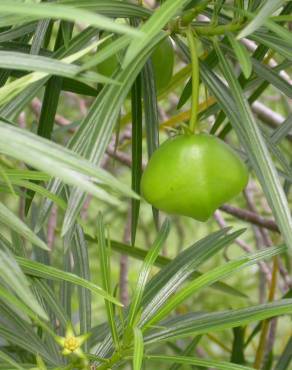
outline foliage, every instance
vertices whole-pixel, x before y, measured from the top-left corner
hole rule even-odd
[[[292,310],[291,279],[292,229],[290,188],[292,180],[291,161],[291,117],[292,81],[290,77],[292,57],[291,24],[292,2],[268,0],[228,1],[192,0],[131,1],[109,0],[0,0],[0,369],[34,369],[43,370],[132,368],[136,370],[157,367],[170,370],[211,368],[241,370],[254,368],[288,370],[291,365],[291,316]],[[168,217],[145,203],[140,194],[140,183],[144,164],[168,135],[192,131],[205,131],[228,142],[247,164],[250,174],[250,185],[258,197],[253,200],[248,189],[232,202],[237,206],[223,205],[233,216],[227,220],[236,228],[227,227],[219,210],[215,214],[220,230],[211,219],[205,224],[181,217]],[[165,64],[174,60],[161,59],[160,68],[153,68],[151,56],[163,39],[171,42],[175,53],[175,71],[167,87],[156,89],[155,69],[163,73]],[[102,75],[97,67],[114,59],[115,72],[109,76]],[[118,277],[117,254],[121,255],[120,272]],[[244,254],[237,252],[236,244],[245,250]],[[276,103],[267,100],[271,96],[278,99]],[[127,287],[127,266],[130,281]]]

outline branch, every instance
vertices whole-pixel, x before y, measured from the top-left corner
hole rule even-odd
[[[273,219],[267,219],[253,212],[226,204],[220,207],[221,210],[236,217],[237,218],[242,220],[273,231],[280,233],[279,229],[276,223]]]

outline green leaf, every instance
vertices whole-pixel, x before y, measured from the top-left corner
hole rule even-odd
[[[226,236],[226,230],[221,230],[210,235],[200,240],[178,255],[174,260],[158,272],[149,282],[146,287],[142,303],[144,307],[141,320],[139,325],[145,325],[155,314],[159,309],[177,289],[181,284],[187,280],[198,267],[215,254],[219,252],[223,247],[228,245],[238,237],[245,230],[240,230]]]
[[[49,175],[43,172],[38,171],[34,171],[26,169],[5,169],[5,173],[8,178],[9,178],[11,182],[23,180],[32,180],[47,181],[51,178],[50,177]]]
[[[61,270],[41,263],[24,258],[20,257],[16,257],[16,260],[21,267],[25,274],[31,275],[37,277],[51,280],[64,281],[83,287],[89,290],[94,294],[99,295],[112,302],[120,306],[123,306],[120,302],[110,295],[100,287],[74,274],[67,272]]]
[[[61,4],[73,6],[75,7],[97,12],[100,14],[105,15],[109,17],[116,17],[120,18],[125,17],[125,18],[136,17],[147,17],[151,15],[152,11],[142,6],[126,2],[122,2],[119,0],[100,0],[97,2],[94,0],[59,0],[58,3]]]
[[[292,114],[290,114],[284,122],[276,129],[274,131],[270,138],[271,138],[271,141],[275,144],[277,144],[287,136],[285,135],[288,135],[292,128]]]
[[[203,367],[224,370],[252,370],[252,368],[250,367],[239,365],[232,363],[221,361],[211,360],[207,360],[199,358],[180,356],[155,355],[147,355],[144,359],[150,360],[166,362],[184,364],[191,365],[195,365]]]
[[[102,285],[103,289],[109,294],[112,294],[111,281],[110,250],[110,245],[106,242],[105,235],[105,229],[102,216],[103,215],[99,214],[97,222],[98,232],[98,237],[99,255]],[[107,316],[111,331],[112,337],[117,349],[119,346],[119,338],[115,320],[114,313],[114,308],[111,302],[105,302],[106,308]]]
[[[85,72],[79,73],[80,67],[76,65],[63,62],[55,59],[37,55],[31,55],[18,52],[8,51],[0,51],[0,68],[8,68],[17,70],[42,72],[46,74],[55,75],[75,79],[84,83],[111,83],[116,84],[118,83],[108,78],[91,71],[92,72]]]
[[[134,334],[134,343],[133,362],[133,370],[141,370],[143,361],[144,347],[143,337],[142,333],[140,329],[136,327],[135,326],[133,330]]]
[[[49,250],[46,244],[21,220],[2,203],[0,201],[0,223],[8,227],[13,230],[26,239],[35,245],[45,250]]]
[[[197,336],[193,339],[192,339],[188,346],[185,349],[182,353],[183,356],[192,356],[197,345],[201,339],[202,336]],[[182,368],[183,366],[183,364],[178,363],[174,363],[170,368],[169,370],[178,370]]]
[[[287,370],[289,369],[289,365],[292,359],[292,336],[288,341],[275,367],[275,370]]]
[[[162,28],[177,14],[178,14],[189,1],[190,0],[167,0],[161,5],[145,23],[140,29],[143,33],[143,35],[139,41],[140,42],[131,42],[128,49],[123,62],[123,68],[130,64],[137,56],[150,42],[154,37],[160,33]]]
[[[110,187],[118,192],[137,197],[133,192],[124,185],[115,179],[113,176],[101,169],[96,167],[73,152],[50,141],[39,137],[29,132],[0,122],[0,153],[9,155],[19,160],[24,161],[30,165],[62,180],[69,184],[75,185],[103,200],[108,201],[113,204],[118,204],[116,199],[101,188],[94,185],[94,181]],[[13,146],[11,143],[11,137],[13,137]],[[27,143],[23,149],[23,142]]]
[[[195,335],[218,331],[236,327],[239,325],[245,325],[252,322],[264,320],[269,318],[292,313],[292,299],[284,299],[279,301],[240,309],[218,312],[188,315],[184,316],[177,316],[175,319],[161,322],[160,325],[163,329],[154,330],[144,337],[145,344],[150,344],[187,337],[191,335]]]
[[[289,83],[279,76],[279,74],[272,69],[266,66],[255,59],[252,59],[252,62],[254,70],[263,80],[267,81],[278,89],[282,93],[286,95],[287,97],[292,98],[292,87]]]
[[[238,137],[245,149],[249,159],[256,173],[285,240],[292,252],[292,222],[289,208],[286,197],[276,170],[263,138],[246,100],[236,77],[234,73],[219,47],[215,44],[217,54],[219,58],[222,71],[229,84],[232,91],[232,97],[226,87],[207,67],[202,64],[203,78],[212,92],[215,96],[229,118],[236,132]],[[236,106],[236,111],[233,107]]]
[[[5,353],[2,351],[0,351],[0,359],[6,363],[7,364],[11,365],[13,369],[24,370],[24,368],[17,363],[13,358],[9,356]]]
[[[248,79],[250,76],[252,72],[252,65],[250,56],[247,50],[244,45],[237,41],[235,37],[233,37],[233,35],[229,33],[227,36],[230,43],[238,60],[245,78]]]
[[[12,14],[15,16],[21,16],[25,19],[33,19],[31,20],[46,18],[57,19],[61,19],[69,21],[80,23],[80,19],[82,22],[96,27],[102,29],[118,33],[124,33],[135,37],[141,37],[141,32],[126,25],[113,22],[112,20],[98,14],[81,9],[76,9],[71,6],[62,5],[55,3],[36,3],[32,6],[31,4],[19,2],[15,3],[6,0],[2,0],[0,4],[0,12],[3,14]]]
[[[155,80],[152,62],[150,58],[145,65],[141,73],[142,81],[142,87],[144,107],[145,121],[146,134],[147,146],[148,158],[150,158],[154,151],[158,148],[159,144],[159,124],[158,109],[156,91]],[[158,210],[152,207],[153,217],[157,228],[158,226]]]
[[[276,10],[286,1],[284,0],[267,0],[263,5],[260,10],[251,22],[249,22],[247,26],[241,31],[237,37],[239,39],[247,36],[253,33],[254,32],[265,23],[265,22],[274,12]]]
[[[7,341],[15,346],[22,348],[31,353],[35,354],[41,354],[43,358],[51,364],[57,365],[57,361],[47,350],[44,346],[39,337],[35,333],[34,341],[32,341],[30,337],[28,337],[26,331],[26,336],[23,335],[24,332],[19,332],[8,327],[4,327],[1,323],[0,325],[0,336]]]
[[[166,316],[188,298],[197,292],[201,289],[206,287],[217,281],[226,277],[241,269],[256,263],[261,260],[284,252],[286,247],[280,247],[278,248],[270,249],[252,254],[244,256],[238,259],[217,267],[208,272],[207,272],[196,279],[190,282],[180,290],[169,298],[164,305],[159,308],[152,317],[147,323],[145,329],[149,327],[154,325]]]
[[[0,104],[6,104],[10,101],[16,96],[20,94],[24,89],[28,87],[32,84],[36,84],[36,91],[40,86],[36,82],[40,82],[41,87],[45,83],[48,78],[48,73],[44,72],[33,72],[11,82],[0,88]],[[70,54],[60,61],[67,65],[79,59],[97,46],[101,41],[97,41],[92,43],[86,47],[76,51],[74,47],[74,41],[71,47],[66,48],[66,54]],[[76,37],[79,41],[83,38],[87,39],[88,36],[95,33],[90,30],[85,30],[83,35],[81,32],[82,38],[79,34],[79,39]],[[62,55],[62,47],[54,55],[55,57],[59,57],[59,55]],[[75,74],[79,73],[79,67],[76,68]]]
[[[12,254],[9,250],[0,248],[0,264],[1,280],[5,282],[6,286],[17,295],[20,300],[33,312],[41,318],[47,320],[48,318],[46,313],[37,300],[30,289],[30,285],[28,281],[22,271],[19,267]]]
[[[122,105],[129,91],[132,84],[148,58],[152,50],[153,46],[160,42],[163,35],[159,34],[153,41],[153,44],[148,45],[126,69],[118,71],[114,78],[121,82],[119,86],[107,85],[104,87],[91,107],[88,114],[82,122],[78,132],[72,138],[69,144],[70,148],[87,158],[93,163],[99,164],[103,156],[111,137],[112,132],[114,128]],[[69,201],[69,206],[67,210],[63,224],[62,233],[66,233],[78,215],[85,198],[84,193],[75,188],[71,193]],[[41,221],[46,217],[49,206],[45,205],[43,214]],[[59,186],[58,191],[61,191]]]
[[[129,256],[139,260],[144,261],[146,257],[148,251],[144,249],[140,248],[136,246],[131,246],[120,242],[115,240],[111,240],[111,246],[112,250],[122,254],[125,254]],[[246,298],[246,295],[232,287],[222,282],[218,282],[211,285],[211,287],[219,291],[235,296],[242,298]],[[173,260],[161,255],[159,255],[155,261],[154,265],[159,267],[163,267],[170,263]],[[191,278],[197,277],[201,275],[201,272],[195,271],[191,274]],[[86,239],[91,242],[95,242],[97,241],[86,233]]]
[[[136,286],[134,293],[129,310],[128,319],[128,326],[133,327],[138,314],[141,307],[141,302],[146,283],[152,267],[169,233],[170,227],[168,220],[166,219],[159,232],[157,237],[147,255],[141,268]]]
[[[141,75],[138,75],[133,85],[131,92],[132,130],[132,190],[139,194],[140,194],[140,184],[142,173],[142,118],[142,107],[141,84]],[[133,246],[135,243],[136,234],[138,222],[140,206],[140,199],[132,199],[131,206],[131,242]]]
[[[11,41],[15,39],[19,38],[27,34],[34,32],[37,26],[37,23],[35,22],[30,22],[32,23],[27,23],[22,25],[11,28],[8,30],[0,33],[0,43],[6,42],[7,41]]]
[[[61,326],[62,326],[65,330],[70,320],[61,304],[60,303],[52,289],[46,281],[37,278],[33,278],[32,281],[34,287],[37,291],[40,297],[45,301],[46,305],[46,306],[54,315],[59,321]]]
[[[245,345],[244,340],[245,328],[244,328],[240,326],[238,327],[233,328],[233,333],[234,337],[233,341],[231,358],[230,361],[234,363],[240,364],[244,364],[246,362],[245,360],[244,353]]]
[[[83,229],[78,225],[75,226],[75,231],[73,234],[73,238],[70,242],[74,260],[74,270],[76,274],[85,279],[89,281],[91,276],[89,262],[88,247],[84,236]],[[91,303],[92,305],[91,293],[86,289],[79,287],[79,292],[78,296],[79,302],[80,331],[80,334],[85,334],[91,331]],[[88,343],[87,342],[83,344],[86,351],[87,349]]]

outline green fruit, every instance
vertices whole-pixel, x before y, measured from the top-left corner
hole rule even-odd
[[[168,85],[172,77],[173,72],[174,60],[174,54],[172,44],[170,38],[164,38],[158,45],[155,49],[151,56],[153,64],[153,68],[156,84],[157,91],[160,91]],[[114,55],[109,58],[98,65],[98,73],[99,73],[110,78],[120,64],[119,56]],[[102,43],[100,47],[103,48],[111,43],[113,40],[109,39]]]
[[[206,221],[220,205],[229,200],[242,191],[248,182],[248,172],[246,166],[237,154],[226,144],[221,140],[213,136],[204,134],[196,135],[182,135],[171,138],[161,145],[154,153],[150,159],[141,179],[141,193],[146,200],[155,207],[167,213],[188,216],[200,221]]]

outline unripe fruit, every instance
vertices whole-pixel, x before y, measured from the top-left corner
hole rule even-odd
[[[154,50],[151,56],[153,65],[153,70],[155,78],[157,91],[161,91],[168,85],[172,77],[173,72],[174,60],[174,54],[172,45],[171,40],[167,37],[160,42]],[[98,73],[99,73],[110,78],[120,64],[120,61],[117,55],[114,55],[109,58],[98,65]],[[102,43],[100,47],[103,48],[111,43],[113,40],[109,39]]]
[[[141,179],[141,193],[146,200],[155,207],[167,213],[188,216],[200,221],[206,221],[218,207],[241,192],[248,183],[248,171],[243,161],[228,145],[221,140],[213,136],[205,134],[197,135],[180,135],[169,139],[156,150],[150,159]]]

